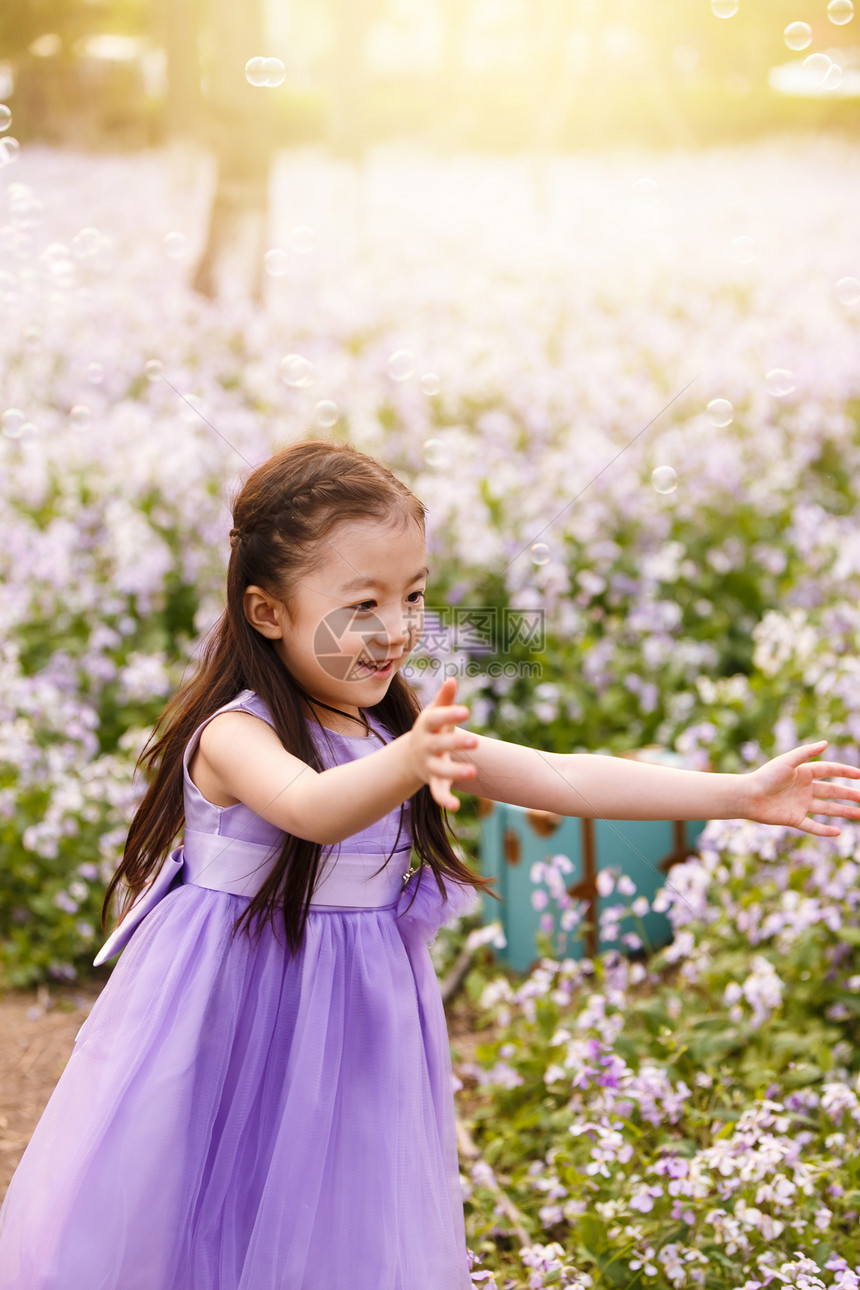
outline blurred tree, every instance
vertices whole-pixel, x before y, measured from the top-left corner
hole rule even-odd
[[[435,83],[435,100],[431,107],[432,134],[443,146],[457,136],[464,111],[466,74],[463,55],[463,42],[464,28],[469,16],[469,6],[466,0],[437,0],[442,24],[442,45]]]
[[[335,155],[356,160],[361,159],[366,141],[366,115],[365,111],[366,83],[364,47],[371,24],[381,11],[379,0],[330,0],[332,27],[330,70],[328,143]]]
[[[165,49],[167,72],[165,127],[168,138],[197,137],[201,126],[201,73],[199,39],[201,16],[199,0],[158,0],[156,7],[157,35],[160,35]]]
[[[209,141],[216,155],[217,176],[206,245],[191,281],[195,290],[212,299],[225,284],[225,273],[232,265],[238,268],[239,286],[259,302],[263,293],[263,265],[268,216],[268,187],[272,140],[271,88],[250,85],[244,71],[249,59],[266,55],[264,0],[209,0],[206,28],[210,53],[206,62],[206,112]]]
[[[445,148],[534,149],[539,158],[561,149],[627,144],[685,146],[743,139],[772,128],[857,126],[860,102],[847,98],[789,99],[769,89],[768,73],[775,64],[804,56],[785,47],[786,24],[802,17],[812,28],[810,51],[857,47],[859,19],[839,27],[828,20],[825,0],[798,9],[796,0],[741,0],[732,18],[718,19],[707,0],[287,0],[0,0],[0,58],[9,62],[15,86],[11,100],[17,135],[85,146],[138,146],[158,138],[163,125],[171,138],[194,137],[203,125],[201,70],[205,75],[209,140],[218,153],[224,218],[231,200],[223,193],[260,187],[274,128],[271,99],[281,108],[281,139],[294,141],[325,136],[333,152],[359,163],[367,145],[378,139],[421,130]],[[266,3],[295,43],[291,69],[302,86],[282,92],[229,83],[250,56],[266,55],[262,10]],[[431,30],[441,45],[439,59],[395,66],[370,65],[368,37],[385,21],[390,48],[396,49],[397,31]],[[141,53],[124,61],[86,52],[88,37],[107,34],[137,36]],[[160,90],[153,46],[166,52],[167,88]],[[200,289],[212,289],[208,257],[200,267]]]
[[[526,45],[528,93],[532,119],[532,174],[538,205],[546,211],[549,201],[547,183],[549,155],[559,148],[575,99],[584,95],[594,96],[595,89],[586,52],[594,46],[599,16],[595,0],[543,0],[536,12],[530,40]]]
[[[9,100],[15,114],[15,132],[23,140],[39,137],[57,143],[96,148],[108,138],[113,145],[138,146],[148,141],[148,102],[140,57],[149,19],[149,0],[95,0],[91,3],[75,3],[68,0],[8,0],[0,5],[0,58],[8,60],[15,85]],[[94,55],[89,46],[91,39],[107,33],[131,38],[119,56]]]
[[[40,37],[52,33],[58,36],[63,50],[70,54],[75,41],[84,36],[108,31],[118,34],[139,35],[147,29],[151,0],[14,0],[7,0],[0,8],[0,57],[16,59],[26,52],[32,43]]]

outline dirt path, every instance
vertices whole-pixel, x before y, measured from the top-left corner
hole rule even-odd
[[[9,1182],[42,1112],[70,1055],[78,1031],[103,986],[102,982],[0,994],[0,1200],[4,1196]]]

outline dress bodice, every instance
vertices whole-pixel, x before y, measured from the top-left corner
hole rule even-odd
[[[215,716],[228,711],[245,711],[264,720],[274,728],[274,722],[266,703],[252,690],[246,689],[207,717],[196,729],[187,742],[183,755],[185,822],[186,829],[223,838],[235,838],[246,842],[282,846],[285,832],[258,815],[241,801],[225,808],[208,801],[191,779],[188,769],[203,730]],[[381,736],[346,736],[320,726],[312,719],[307,719],[307,727],[325,769],[368,755],[392,740],[391,734],[371,710],[366,715],[372,727]],[[407,800],[403,805],[403,825],[398,839],[400,807],[338,844],[342,851],[357,852],[387,856],[396,843],[397,850],[411,847],[410,804]],[[337,847],[323,849],[323,858]]]
[[[185,826],[182,843],[172,851],[93,961],[99,966],[124,947],[141,921],[177,883],[248,898],[254,897],[279,860],[287,834],[240,801],[224,808],[208,801],[191,779],[188,768],[203,729],[215,716],[227,711],[246,711],[275,727],[266,703],[252,690],[244,690],[201,722],[189,738],[183,752]],[[322,847],[311,903],[317,910],[393,907],[402,891],[412,849],[409,801],[363,829],[338,843]],[[371,712],[368,719],[381,738],[340,735],[308,719],[309,731],[324,769],[368,755],[390,740],[390,733]]]

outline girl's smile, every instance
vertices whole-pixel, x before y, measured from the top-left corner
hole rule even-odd
[[[392,675],[394,666],[395,660],[390,660],[386,665],[373,665],[363,662],[358,663],[359,670],[367,675],[371,675],[383,678],[388,678]]]

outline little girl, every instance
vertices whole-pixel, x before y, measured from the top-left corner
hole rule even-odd
[[[828,784],[822,777],[860,777],[860,771],[837,763],[808,764],[825,743],[795,749],[747,775],[700,774],[599,756],[550,754],[470,733],[451,678],[423,710],[400,672],[420,635],[426,578],[425,507],[386,467],[349,446],[307,441],[285,448],[249,476],[235,502],[225,610],[207,645],[198,672],[165,707],[159,739],[140,757],[151,773],[105,902],[122,895],[121,918],[95,962],[125,951],[87,1020],[11,1184],[0,1218],[0,1290],[466,1290],[471,1284],[458,1170],[450,1058],[444,1012],[428,946],[443,921],[469,908],[489,882],[460,861],[448,837],[455,779],[484,797],[569,815],[631,819],[745,817],[826,836],[840,832],[807,814],[859,817],[860,790]],[[421,867],[407,875],[413,850]]]

